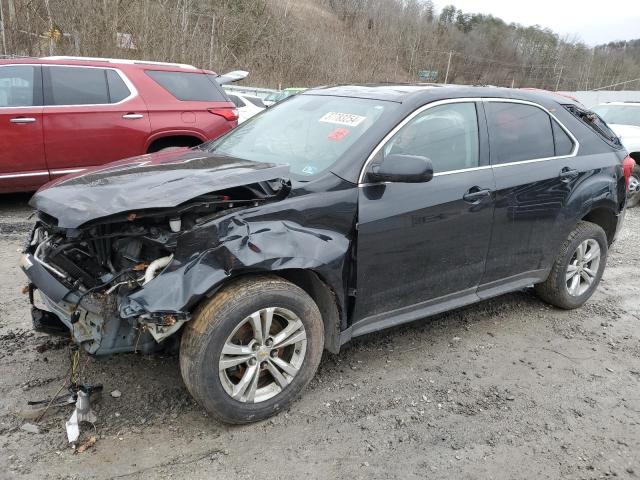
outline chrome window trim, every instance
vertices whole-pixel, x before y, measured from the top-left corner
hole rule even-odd
[[[37,176],[52,175],[64,175],[74,173],[78,173],[93,167],[85,167],[81,168],[77,168],[63,169],[48,171],[20,172],[22,173],[0,173],[0,179],[7,179],[16,178]]]
[[[64,175],[68,174],[81,172],[92,167],[85,167],[81,168],[73,168],[56,170],[52,170],[51,173],[53,175]]]
[[[421,113],[431,108],[442,105],[457,103],[465,103],[480,102],[487,103],[492,102],[513,103],[529,105],[539,108],[552,118],[557,123],[573,142],[573,148],[571,153],[567,155],[556,156],[505,163],[493,165],[493,164],[451,171],[434,173],[434,177],[438,176],[447,175],[491,168],[498,168],[521,164],[531,163],[575,157],[579,149],[579,142],[571,132],[554,114],[544,107],[534,102],[524,100],[492,97],[466,97],[460,98],[440,100],[422,106],[412,112],[387,134],[376,146],[365,162],[358,178],[358,186],[364,186],[369,184],[364,182],[365,173],[373,159],[392,137],[402,128],[414,118]]]
[[[491,165],[482,165],[484,166],[473,167],[462,169],[454,170],[443,172],[438,172],[434,173],[433,177],[439,176],[443,176],[452,174],[463,173],[471,171],[482,170],[491,168]]]
[[[106,70],[113,70],[118,74],[128,88],[130,92],[129,96],[118,102],[113,103],[95,104],[81,104],[59,105],[44,105],[44,90],[43,93],[43,105],[14,107],[6,107],[0,106],[0,109],[27,109],[40,108],[47,109],[56,108],[89,107],[117,106],[129,101],[138,96],[138,92],[134,85],[126,75],[119,68],[108,66],[94,66],[55,64],[21,63],[15,64],[4,64],[0,65],[0,70],[2,67],[15,66],[57,67],[70,68],[88,68]]]
[[[37,171],[35,172],[16,173],[4,174],[0,174],[0,179],[5,179],[18,178],[25,177],[40,176],[49,175],[49,171]]]

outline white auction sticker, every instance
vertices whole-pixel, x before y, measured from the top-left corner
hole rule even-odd
[[[345,113],[333,112],[328,112],[318,121],[329,123],[342,125],[355,127],[364,121],[366,117],[358,115]]]

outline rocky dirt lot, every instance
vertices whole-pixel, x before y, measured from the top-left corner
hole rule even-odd
[[[287,479],[300,478],[408,479],[443,478],[640,478],[640,209],[629,210],[624,231],[612,249],[603,283],[591,301],[581,310],[563,311],[548,307],[527,290],[401,327],[363,337],[348,345],[338,357],[326,353],[317,376],[303,396],[288,411],[266,422],[234,428],[214,422],[192,401],[182,383],[176,357],[124,355],[102,360],[81,358],[85,381],[104,384],[105,392],[95,407],[99,417],[94,429],[84,428],[83,436],[97,435],[97,443],[82,454],[74,453],[67,445],[64,424],[72,409],[57,410],[38,423],[38,434],[23,430],[25,420],[16,415],[29,401],[54,395],[68,375],[67,343],[31,332],[27,298],[19,292],[26,281],[17,266],[18,251],[30,224],[25,197],[4,197],[0,205],[0,478],[50,479],[165,478]],[[115,389],[122,393],[118,399],[109,394]]]

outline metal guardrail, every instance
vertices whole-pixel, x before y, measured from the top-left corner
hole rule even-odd
[[[223,88],[230,92],[235,92],[240,94],[244,93],[245,94],[256,96],[262,98],[266,97],[270,94],[279,92],[279,90],[270,89],[266,88],[245,86],[231,85],[224,85]]]

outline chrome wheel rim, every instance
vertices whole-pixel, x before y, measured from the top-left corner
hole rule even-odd
[[[596,279],[599,268],[601,257],[601,250],[597,241],[593,239],[587,239],[578,245],[572,256],[567,268],[565,276],[567,290],[570,295],[575,296],[581,296],[592,286]]]
[[[631,194],[640,193],[640,179],[639,179],[633,175],[632,175],[629,180],[629,193]]]
[[[291,382],[298,373],[304,361],[307,343],[306,331],[300,318],[290,310],[277,307],[268,307],[255,312],[242,320],[225,341],[218,363],[219,376],[224,389],[229,396],[238,401],[245,403],[256,403],[263,402],[281,393]]]

